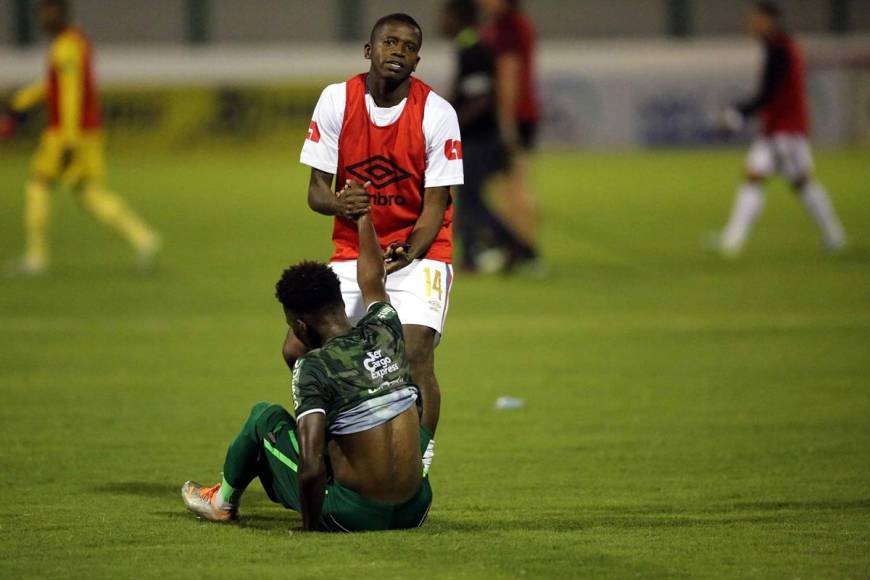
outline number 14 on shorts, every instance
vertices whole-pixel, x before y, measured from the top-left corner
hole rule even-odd
[[[426,297],[431,299],[433,293],[437,293],[439,302],[443,300],[442,274],[440,270],[433,270],[428,266],[424,268],[426,291]]]

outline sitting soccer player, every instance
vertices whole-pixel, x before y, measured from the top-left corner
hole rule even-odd
[[[292,382],[296,419],[278,405],[258,403],[227,452],[222,482],[208,489],[190,480],[181,488],[186,507],[199,517],[217,522],[237,519],[241,495],[254,478],[258,476],[270,499],[302,514],[304,531],[359,531],[416,528],[424,522],[433,498],[422,456],[432,435],[420,426],[417,387],[411,383],[400,319],[386,296],[384,260],[369,213],[356,222],[361,245],[356,275],[368,312],[354,327],[346,317],[338,278],[326,264],[305,261],[285,271],[277,286],[277,295],[294,334],[310,349],[294,366]]]

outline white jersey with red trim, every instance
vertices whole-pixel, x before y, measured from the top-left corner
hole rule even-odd
[[[436,187],[460,185],[464,182],[461,154],[456,148],[461,146],[461,137],[456,111],[444,98],[432,91],[428,95],[425,105],[423,121],[423,130],[426,146],[425,187]],[[300,158],[301,163],[327,173],[336,174],[338,169],[339,142],[346,106],[346,82],[328,85],[323,91],[316,106]],[[377,106],[370,94],[366,94],[365,99],[370,118],[375,125],[383,127],[396,122],[404,109],[407,99],[392,107],[384,108]]]

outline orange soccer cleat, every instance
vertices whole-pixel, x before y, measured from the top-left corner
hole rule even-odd
[[[230,522],[238,519],[238,509],[234,506],[221,507],[218,493],[222,484],[219,483],[211,487],[205,488],[199,483],[192,481],[187,481],[181,489],[182,497],[188,510],[198,517],[217,522]]]

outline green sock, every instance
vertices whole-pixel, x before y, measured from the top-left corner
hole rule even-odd
[[[238,506],[240,502],[244,490],[238,490],[232,487],[227,481],[225,477],[222,477],[222,483],[219,492],[223,501],[233,506]]]
[[[242,495],[247,486],[258,476],[258,458],[262,450],[262,433],[258,433],[258,421],[271,404],[263,402],[254,406],[240,433],[229,446],[222,469],[223,473],[220,496],[223,501],[233,506],[238,506]]]

